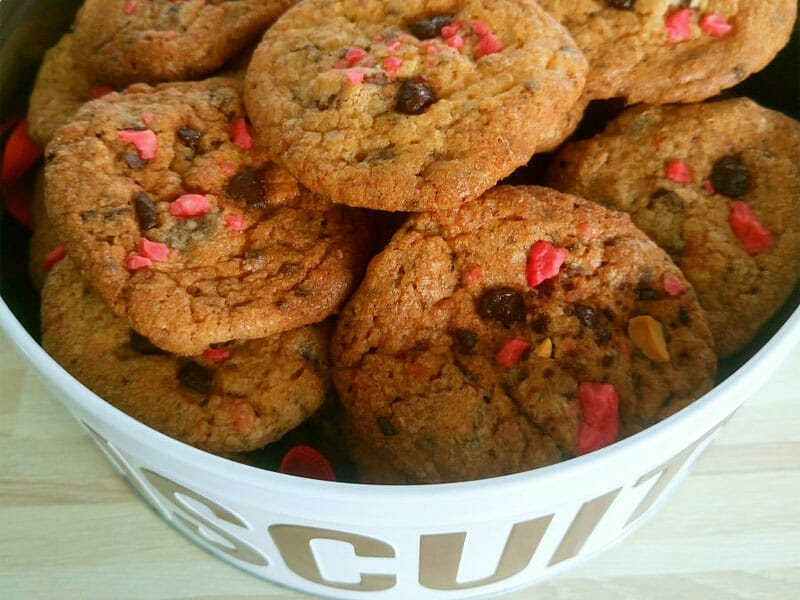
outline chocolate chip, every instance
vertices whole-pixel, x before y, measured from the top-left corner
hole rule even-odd
[[[606,355],[602,357],[601,363],[603,367],[608,367],[612,365],[614,360],[614,359],[613,355]]]
[[[464,329],[459,329],[455,331],[455,335],[458,342],[460,351],[465,354],[470,354],[474,349],[478,341],[478,337],[475,331]]]
[[[241,202],[245,202],[248,206],[256,208],[266,208],[266,203],[264,197],[264,171],[248,167],[236,174],[228,183],[226,189],[227,195],[234,199]]]
[[[621,10],[630,10],[633,6],[636,0],[605,0],[606,4],[613,8]]]
[[[725,156],[716,161],[712,167],[712,171],[709,178],[715,190],[720,193],[732,198],[736,198],[743,195],[748,191],[750,183],[750,177],[748,168],[735,156]]]
[[[187,387],[204,395],[207,395],[211,388],[213,380],[213,375],[211,371],[205,367],[195,362],[185,362],[179,367],[177,375],[179,382]]]
[[[376,420],[381,431],[384,436],[393,436],[397,434],[395,427],[391,419],[384,417],[380,417]]]
[[[158,223],[158,215],[156,206],[150,197],[144,193],[139,193],[134,200],[134,205],[139,224],[142,230],[148,230],[157,227]]]
[[[637,296],[639,300],[647,301],[660,299],[661,295],[655,290],[651,288],[647,287],[641,287],[637,289]]]
[[[130,340],[130,344],[133,349],[140,354],[145,355],[152,355],[165,354],[167,353],[157,347],[148,339],[135,331],[131,330]]]
[[[574,312],[584,328],[591,329],[595,327],[595,312],[592,307],[580,304],[576,304],[574,307]]]
[[[545,315],[540,315],[533,320],[531,324],[532,329],[537,333],[542,334],[546,333],[550,322],[550,318]]]
[[[690,315],[686,308],[680,307],[678,312],[678,316],[680,321],[683,325],[688,325],[690,321]]]
[[[523,296],[518,291],[507,287],[490,289],[484,292],[478,301],[478,313],[482,318],[500,321],[503,325],[508,326],[516,322],[524,321],[526,313],[525,305]]]
[[[416,115],[423,113],[428,107],[436,102],[437,98],[431,89],[424,82],[417,80],[406,80],[402,84],[398,93],[396,108],[397,111],[405,114]]]
[[[138,153],[131,151],[126,151],[123,155],[123,159],[129,168],[134,169],[139,169],[143,167],[147,162],[143,159],[142,159]]]
[[[440,35],[442,28],[448,25],[452,22],[452,15],[439,15],[421,19],[408,24],[408,29],[414,36],[421,40],[431,39]]]
[[[203,135],[203,131],[196,130],[186,126],[181,126],[176,132],[177,137],[184,145],[193,150],[196,150],[199,142]]]

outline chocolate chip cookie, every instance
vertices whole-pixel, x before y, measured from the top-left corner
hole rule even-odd
[[[477,0],[308,0],[287,11],[268,31],[253,58],[246,77],[245,99],[259,138],[275,159],[310,189],[340,203],[376,209],[410,211],[451,209],[477,196],[524,163],[541,145],[553,142],[553,124],[560,124],[577,100],[583,85],[587,63],[565,30],[530,0],[497,0],[490,3]]]
[[[747,343],[784,302],[800,278],[800,123],[784,115],[761,107],[746,98],[690,106],[644,107],[630,109],[610,123],[605,132],[591,139],[567,145],[552,162],[550,181],[555,187],[630,213],[634,223],[671,255],[695,288],[714,335],[717,354],[728,357]]]
[[[666,254],[635,227],[628,216],[546,188],[500,186],[451,213],[426,213],[413,216],[369,266],[365,280],[342,312],[332,344],[335,382],[345,409],[354,444],[389,464],[378,472],[383,480],[394,471],[420,483],[482,478],[530,469],[597,449],[644,428],[712,388],[716,364],[711,335],[692,288]],[[669,292],[680,284],[682,293]]]
[[[86,0],[76,18],[74,52],[76,63],[85,67],[95,82],[123,87],[134,82],[156,83],[166,81],[197,79],[218,69],[267,28],[269,24],[292,4],[294,0]]]
[[[210,343],[263,337],[322,320],[337,310],[361,275],[369,245],[368,228],[360,211],[331,204],[300,187],[288,174],[270,163],[253,145],[237,81],[219,78],[202,82],[166,84],[154,88],[141,84],[83,106],[73,122],[60,130],[46,150],[46,196],[48,213],[70,256],[113,311],[159,347],[177,354],[190,355],[203,351]]]
[[[189,444],[217,453],[237,452],[254,450],[276,440],[314,413],[322,404],[330,385],[327,339],[323,330],[316,326],[307,326],[263,339],[222,344],[209,348],[199,356],[180,358],[163,352],[113,314],[80,275],[71,260],[64,260],[55,265],[47,277],[42,296],[42,344],[51,356],[83,384],[116,407],[149,426]]]
[[[591,100],[623,96],[630,103],[645,102],[654,104],[699,101],[714,95],[762,69],[789,40],[797,8],[797,0],[774,0],[766,2],[744,2],[733,0],[711,0],[700,2],[668,0],[540,0],[539,4],[565,26],[588,58],[590,67],[585,93]]]

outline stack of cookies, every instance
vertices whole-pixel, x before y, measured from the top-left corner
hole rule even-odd
[[[700,103],[764,67],[789,39],[797,8],[793,0],[748,5],[722,0],[694,4],[657,0],[334,0],[207,2],[200,0],[86,0],[72,29],[45,57],[30,101],[29,132],[45,149],[44,177],[37,187],[31,273],[42,290],[42,345],[78,380],[126,413],[181,441],[225,456],[263,449],[324,410],[336,427],[322,427],[347,447],[361,482],[419,483],[467,480],[524,471],[597,450],[669,416],[712,388],[718,360],[744,347],[793,291],[800,276],[800,123],[742,98]],[[631,105],[592,139],[569,140],[590,103],[613,98]],[[541,178],[521,170],[536,153],[557,151]],[[514,186],[498,184],[516,171]]]

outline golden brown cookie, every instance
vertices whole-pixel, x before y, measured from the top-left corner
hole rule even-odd
[[[74,26],[75,39],[74,53],[77,64],[84,65],[95,82],[123,87],[136,82],[156,83],[166,81],[197,79],[218,69],[264,31],[270,23],[292,4],[294,0],[171,0],[86,0],[78,14]]]
[[[246,77],[245,99],[260,141],[277,161],[310,189],[340,203],[383,210],[410,211],[451,209],[477,196],[527,161],[540,145],[553,144],[554,124],[560,124],[580,96],[587,64],[566,31],[530,0],[497,0],[490,3],[477,0],[308,0],[287,11],[268,31],[253,58]]]
[[[718,355],[729,356],[746,344],[785,301],[800,279],[800,123],[784,115],[761,107],[750,100],[742,98],[698,105],[632,108],[613,120],[600,136],[567,145],[553,160],[549,179],[555,187],[630,213],[634,223],[671,255],[695,289],[708,317]]]
[[[132,86],[125,94],[111,94],[80,109],[74,122],[60,130],[46,151],[46,196],[48,213],[70,256],[116,314],[158,346],[176,354],[195,355],[215,342],[263,337],[322,320],[335,312],[359,279],[369,246],[368,228],[360,211],[334,205],[302,189],[287,173],[268,162],[263,154],[253,150],[237,81],[219,78],[203,82]]]
[[[307,326],[263,339],[223,344],[193,358],[179,358],[159,350],[112,313],[80,275],[71,261],[65,260],[55,265],[47,277],[42,296],[42,343],[47,352],[77,379],[108,402],[149,426],[189,444],[217,453],[251,451],[275,441],[314,413],[322,404],[330,385],[327,339],[322,328]]]
[[[670,258],[633,225],[628,216],[547,188],[502,186],[450,213],[425,213],[411,217],[368,268],[366,278],[341,314],[332,344],[334,379],[351,426],[355,457],[372,454],[366,473],[379,473],[382,481],[396,471],[417,482],[468,480],[530,469],[596,449],[650,425],[679,405],[690,402],[711,388],[716,365],[711,335],[694,293]],[[686,288],[679,297],[660,293],[663,280],[678,279]],[[376,459],[389,465],[376,471]]]
[[[797,8],[797,0],[771,0],[764,2],[733,0],[707,0],[680,2],[673,0],[539,0],[540,5],[565,25],[588,58],[590,67],[585,93],[591,100],[623,96],[629,104],[644,102],[656,104],[699,101],[714,95],[764,68],[789,40]]]

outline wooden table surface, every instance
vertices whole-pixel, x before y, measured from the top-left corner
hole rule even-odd
[[[0,334],[0,596],[5,599],[146,599],[150,600],[263,598],[271,600],[301,599],[310,597],[272,585],[215,559],[180,535],[140,501],[56,400]],[[790,599],[800,596],[800,354],[798,346],[774,377],[735,415],[697,465],[694,473],[651,520],[610,551],[549,582],[505,596],[504,600],[628,599],[669,600]]]

